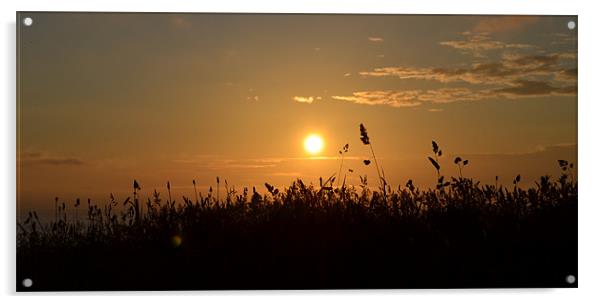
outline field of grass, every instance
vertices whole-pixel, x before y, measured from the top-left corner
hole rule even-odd
[[[289,187],[278,189],[266,182],[265,189],[245,189],[240,193],[216,179],[218,188],[203,196],[172,198],[169,182],[164,195],[155,191],[153,197],[140,199],[138,182],[134,181],[133,196],[118,202],[113,197],[104,205],[76,201],[74,205],[82,210],[78,221],[68,220],[65,205],[56,200],[56,220],[43,225],[34,211],[18,225],[17,264],[17,290],[154,290],[177,289],[298,289],[345,288],[451,288],[474,287],[577,287],[566,282],[567,274],[577,277],[577,183],[572,174],[573,164],[559,160],[560,179],[542,176],[533,188],[522,188],[519,174],[511,188],[494,185],[485,185],[461,176],[461,170],[469,161],[457,158],[458,174],[446,180],[439,171],[440,148],[433,142],[433,157],[427,158],[437,171],[433,189],[418,189],[411,181],[396,187],[387,184],[382,169],[375,165],[380,177],[380,190],[370,190],[365,176],[360,185],[350,186],[332,177],[312,186],[296,179]],[[24,278],[31,278],[35,284],[27,289],[20,284]],[[120,204],[125,211],[115,212]]]

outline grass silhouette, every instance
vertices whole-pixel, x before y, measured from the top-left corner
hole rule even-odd
[[[34,283],[29,289],[18,285],[17,290],[118,290],[372,288],[533,287],[568,287],[564,277],[577,274],[577,184],[572,175],[573,164],[563,160],[559,161],[561,176],[556,180],[543,175],[532,188],[519,188],[520,174],[515,179],[513,188],[488,185],[463,177],[461,170],[469,161],[455,158],[459,175],[446,182],[440,171],[441,148],[433,141],[434,156],[428,158],[438,172],[435,189],[418,189],[410,179],[404,187],[390,188],[377,165],[381,187],[376,192],[367,187],[367,177],[362,177],[361,185],[333,187],[334,175],[316,186],[298,180],[281,190],[267,183],[265,194],[245,188],[239,193],[225,183],[226,194],[219,199],[220,180],[216,177],[218,196],[198,194],[194,180],[195,197],[172,201],[170,182],[167,183],[168,196],[166,201],[157,190],[143,203],[139,195],[140,184],[134,180],[132,196],[119,203],[111,193],[110,201],[103,205],[92,204],[88,199],[87,217],[83,220],[68,221],[64,203],[55,198],[55,220],[47,224],[41,223],[36,212],[30,212],[28,218],[18,225],[17,250],[17,282],[30,277]],[[362,143],[369,144],[366,129],[362,126]],[[126,209],[117,213],[120,204]]]

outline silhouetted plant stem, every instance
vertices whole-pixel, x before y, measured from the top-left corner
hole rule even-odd
[[[433,139],[432,144],[433,150],[435,158],[429,157],[427,157],[431,163],[435,168],[437,173],[437,189],[441,189],[442,185],[444,187],[443,178],[440,174],[440,165],[438,159],[439,156],[442,156],[442,150],[440,150],[438,145]]]
[[[377,172],[379,179],[379,184],[382,188],[384,194],[385,192],[385,190],[384,181],[380,171],[380,167],[379,167],[377,159],[375,155],[374,150],[371,144],[371,142],[369,145],[371,150],[372,156],[374,160]]]
[[[168,194],[169,199],[168,204],[171,204],[172,199],[171,194],[171,190],[170,183],[168,180],[167,184]]]
[[[340,183],[340,178],[343,164],[344,156],[345,155],[341,155],[341,159],[340,166],[337,177],[337,188],[339,187]]]
[[[441,169],[437,168],[437,179],[441,178],[440,177],[440,170]],[[435,160],[438,164],[439,163],[437,154],[435,154]]]
[[[339,151],[340,156],[341,154],[341,159],[340,166],[337,178],[337,188],[339,187],[340,183],[340,178],[342,170],[344,160],[344,156],[346,152],[347,153],[349,148],[349,144],[345,144],[343,147],[343,149]]]
[[[133,184],[134,192],[133,190],[134,200],[134,211],[135,215],[134,220],[137,224],[138,223],[140,219],[140,209],[138,200],[137,195],[137,191],[140,190],[141,190],[141,188],[136,180],[135,179]]]
[[[220,176],[216,177],[217,185],[217,189],[216,187],[217,193],[217,201],[219,204],[220,198],[220,181],[219,177]]]
[[[195,194],[196,203],[198,204],[199,203],[199,199],[197,190],[196,186],[196,182],[194,179],[193,182],[192,180]]]
[[[360,138],[361,140],[364,145],[369,145],[371,150],[372,156],[374,160],[377,172],[377,174],[379,178],[379,185],[381,185],[383,190],[383,192],[386,196],[386,191],[385,186],[383,186],[384,182],[383,178],[381,175],[380,166],[379,168],[378,163],[372,146],[368,135],[366,127],[361,122],[360,127]],[[370,160],[364,160],[364,165],[368,165],[370,164]]]
[[[76,200],[75,206],[74,204],[75,210],[75,223],[79,222],[78,221],[78,208],[80,204],[80,200],[78,197]]]

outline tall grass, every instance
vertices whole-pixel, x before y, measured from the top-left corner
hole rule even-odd
[[[88,210],[85,226],[79,226],[77,214],[74,221],[68,221],[65,203],[59,204],[59,198],[55,198],[55,219],[45,226],[41,224],[35,211],[30,212],[25,221],[19,224],[19,248],[37,246],[39,242],[56,247],[66,246],[68,242],[82,241],[92,236],[108,242],[115,237],[119,239],[136,236],[114,235],[118,231],[123,232],[136,227],[175,227],[196,222],[195,218],[212,215],[243,220],[253,220],[274,212],[295,212],[301,210],[305,212],[340,212],[342,217],[348,212],[360,212],[367,216],[384,216],[394,218],[421,218],[459,208],[476,209],[491,215],[512,212],[523,214],[576,201],[577,197],[577,185],[572,176],[573,164],[560,159],[562,174],[554,182],[550,176],[543,176],[535,183],[537,187],[526,189],[518,187],[522,177],[518,174],[513,182],[514,186],[512,190],[496,185],[482,185],[460,174],[449,181],[444,181],[437,165],[437,188],[421,190],[415,187],[411,179],[403,187],[399,186],[393,190],[389,187],[373,191],[361,183],[359,187],[345,184],[341,187],[333,187],[334,175],[325,180],[320,179],[319,187],[308,185],[300,179],[281,190],[265,182],[267,193],[262,195],[253,187],[253,195],[249,197],[246,187],[241,194],[226,185],[226,197],[220,201],[217,197],[212,203],[212,193],[200,198],[194,180],[195,202],[183,195],[180,204],[171,199],[171,184],[167,182],[168,200],[164,202],[159,192],[155,189],[148,199],[146,212],[141,211],[140,196],[141,187],[135,179],[133,186],[133,198],[127,196],[122,203],[126,208],[118,214],[114,212],[118,203],[112,193],[106,204],[93,204],[88,198]],[[460,169],[469,162],[458,157],[453,161]],[[76,208],[80,206],[79,197],[74,204]],[[440,161],[429,158],[434,165]],[[389,204],[383,198],[388,196]],[[442,155],[439,149],[437,155]]]
[[[360,125],[360,138],[363,144],[369,146],[377,173],[379,184],[384,194],[386,191],[386,182],[384,178],[384,172],[381,172],[381,168],[379,167],[378,163],[372,144],[368,135],[367,130],[363,123],[361,124]],[[372,162],[369,160],[364,160],[364,165],[368,165]]]
[[[205,196],[199,193],[193,179],[194,200],[184,196],[178,201],[172,199],[171,183],[167,182],[167,201],[156,188],[146,197],[146,209],[141,211],[142,188],[136,179],[133,184],[133,196],[118,200],[111,194],[107,202],[89,202],[85,220],[69,220],[64,202],[55,197],[55,219],[44,225],[33,210],[25,220],[18,223],[17,251],[19,276],[32,276],[44,282],[34,288],[67,289],[270,288],[471,287],[515,287],[556,286],[558,274],[576,273],[576,219],[577,183],[573,175],[573,164],[559,159],[560,177],[541,176],[531,188],[520,188],[521,176],[517,175],[510,189],[496,184],[488,185],[464,176],[462,170],[469,162],[457,156],[452,162],[458,167],[458,175],[445,180],[441,170],[442,152],[438,144],[433,140],[433,155],[427,159],[436,169],[436,188],[420,190],[411,180],[394,188],[387,186],[372,149],[372,157],[381,183],[378,191],[367,188],[367,177],[363,176],[359,185],[342,184],[333,187],[335,176],[320,180],[319,185],[306,184],[301,178],[280,189],[268,183],[263,194],[253,186],[251,194],[246,187],[240,192],[225,182],[225,197],[219,197],[220,179],[216,177],[217,199],[211,188]],[[360,125],[362,144],[370,145],[366,128]],[[343,167],[341,158],[338,180]],[[85,281],[72,279],[84,276]]]

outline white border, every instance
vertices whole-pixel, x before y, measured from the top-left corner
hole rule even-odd
[[[9,3],[1,2],[2,33],[1,54],[2,70],[0,83],[3,96],[0,112],[0,154],[0,189],[1,199],[0,226],[2,230],[2,241],[0,245],[0,289],[4,297],[14,295],[15,172],[16,129],[15,110],[15,11],[98,11],[191,12],[256,12],[279,13],[335,13],[476,14],[545,14],[578,15],[579,43],[579,180],[580,184],[579,217],[579,289],[511,290],[405,290],[396,291],[364,290],[347,291],[237,292],[207,292],[91,293],[116,296],[110,300],[133,301],[132,295],[141,295],[150,303],[160,303],[164,301],[191,302],[203,301],[228,302],[239,300],[254,303],[303,303],[317,301],[334,301],[346,303],[362,303],[373,299],[383,303],[405,301],[425,303],[498,303],[543,301],[551,303],[590,302],[602,303],[599,288],[602,284],[601,251],[602,194],[598,190],[602,184],[602,158],[600,106],[602,102],[600,91],[601,71],[599,56],[602,52],[600,48],[601,12],[596,1],[567,0],[563,1],[514,0],[494,1],[469,1],[465,0],[443,1],[395,1],[391,0],[351,1],[310,0],[302,1],[246,1],[242,0],[194,1],[175,0],[119,1],[115,0],[101,1],[22,1]],[[52,294],[46,299],[19,295],[1,301],[4,302],[36,302],[81,303],[79,296],[89,293]],[[109,299],[95,298],[85,300],[100,303]],[[178,295],[173,299],[156,297],[164,295]],[[204,295],[202,299],[190,297]]]

